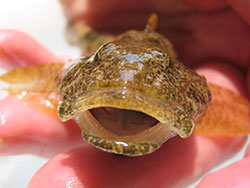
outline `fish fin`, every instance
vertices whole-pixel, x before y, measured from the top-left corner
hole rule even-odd
[[[194,134],[201,135],[211,136],[216,135],[224,135],[233,136],[246,135],[250,133],[250,101],[236,94],[229,90],[213,84],[208,84],[212,94],[212,100],[209,106],[204,115],[195,121],[195,125]]]
[[[153,15],[152,13],[147,23],[145,30],[145,32],[151,32],[156,30],[158,23],[158,18],[157,14],[153,13]]]
[[[45,93],[55,92],[55,80],[59,71],[63,68],[64,64],[62,63],[50,63],[52,64],[48,64],[33,66],[25,68],[18,68],[14,70],[8,72],[0,76],[0,81],[7,83],[7,84],[6,88],[2,89],[10,93],[16,93],[24,91],[28,92],[32,92]]]

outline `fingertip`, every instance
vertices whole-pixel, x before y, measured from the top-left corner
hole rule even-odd
[[[69,187],[70,185],[74,187],[101,187],[105,188],[114,187],[145,187],[150,188],[157,187],[161,188],[166,187],[184,187],[200,178],[203,174],[208,172],[211,168],[225,160],[239,151],[245,141],[245,137],[237,139],[233,138],[223,138],[213,139],[202,137],[196,137],[192,136],[184,140],[178,137],[173,138],[167,142],[159,149],[152,154],[139,157],[123,157],[100,151],[90,145],[86,145],[82,147],[58,155],[53,158],[34,175],[27,188],[52,187]]]
[[[50,62],[57,62],[61,60],[55,56],[32,37],[25,33],[21,31],[14,30],[8,29],[2,29],[4,30],[0,30],[0,66],[8,70],[18,67],[24,67],[26,66],[42,64]]]
[[[50,157],[62,152],[81,146],[85,144],[81,137],[81,131],[78,125],[72,121],[65,123],[61,122],[56,115],[46,113],[37,108],[34,102],[23,101],[14,96],[8,96],[0,100],[0,155],[12,155],[29,153],[45,157]]]
[[[220,62],[207,62],[198,66],[195,70],[200,74],[205,76],[207,80],[208,83],[212,83],[217,85],[228,89],[244,97],[247,97],[247,89],[245,79],[245,74],[236,67],[232,65]]]
[[[81,177],[78,173],[77,175],[77,170],[81,170],[83,175],[88,169],[84,165],[84,161],[88,160],[85,155],[90,156],[91,156],[92,151],[91,150],[91,146],[87,145],[80,148],[63,153],[57,155],[51,159],[41,168],[35,173],[28,185],[27,188],[44,188],[42,187],[51,188],[58,187],[62,188],[71,187],[78,187],[80,188],[85,187],[82,181],[81,182]],[[84,181],[88,181],[87,179]]]
[[[248,157],[234,163],[207,176],[201,181],[197,187],[198,188],[217,187],[243,187],[250,187],[249,171],[250,163],[250,157]]]

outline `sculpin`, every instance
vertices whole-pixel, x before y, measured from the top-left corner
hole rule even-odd
[[[139,31],[131,30],[121,34],[113,41],[105,44],[98,49],[93,55],[84,57],[74,60],[64,73],[59,81],[58,91],[63,99],[59,106],[58,111],[59,116],[62,121],[66,121],[73,118],[80,125],[83,132],[83,137],[86,141],[103,150],[120,154],[136,156],[149,153],[160,147],[163,142],[176,135],[186,138],[191,135],[194,128],[194,120],[202,114],[208,106],[211,96],[209,89],[204,78],[182,64],[177,59],[171,43],[162,35],[154,31],[155,29],[157,20],[156,15],[152,15],[144,31]],[[106,136],[103,137],[104,132]]]

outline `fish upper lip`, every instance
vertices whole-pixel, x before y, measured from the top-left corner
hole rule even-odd
[[[90,93],[88,93],[82,97],[74,101],[70,101],[66,100],[62,102],[59,106],[58,111],[59,116],[62,121],[66,121],[70,119],[74,119],[79,113],[86,111],[93,108],[104,107],[111,107],[123,109],[128,110],[133,110],[142,112],[156,119],[160,122],[170,127],[172,131],[178,134],[182,137],[185,138],[191,135],[194,127],[192,119],[183,111],[170,102],[161,103],[155,99],[137,91],[132,91],[128,89],[109,89]],[[180,122],[180,118],[185,118],[184,125],[175,126],[176,122]]]
[[[143,94],[137,91],[130,91],[129,89],[117,88],[110,88],[108,89],[102,89],[101,91],[85,92],[87,93],[83,96],[73,101],[65,100],[60,103],[58,108],[59,116],[62,121],[66,121],[73,118],[76,113],[77,113],[88,110],[93,108],[102,107],[114,107],[126,110],[134,110],[141,111],[136,109],[140,106],[133,105],[135,104],[121,106],[118,104],[114,104],[110,101],[112,100],[116,101],[120,100],[128,102],[129,101],[128,96],[133,97],[133,101],[141,101],[143,104],[143,101],[149,101],[153,104],[156,104],[162,106],[168,106],[166,105],[161,103],[149,96],[145,96],[145,94]],[[72,112],[72,113],[68,114],[64,113],[65,112],[60,113],[60,109],[62,109],[63,105],[68,103],[72,103],[70,104]],[[105,105],[100,103],[101,100],[105,101]],[[94,101],[99,103],[99,104],[92,102]]]

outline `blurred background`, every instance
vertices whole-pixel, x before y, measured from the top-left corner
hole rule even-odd
[[[57,54],[70,54],[78,52],[77,48],[72,47],[67,45],[66,41],[64,39],[64,30],[66,23],[63,13],[58,0],[38,0],[34,1],[30,0],[0,0],[0,29],[8,28],[21,30],[29,34],[45,46],[51,51]]]
[[[32,36],[41,43],[48,49],[56,54],[78,54],[79,50],[67,44],[64,38],[64,29],[66,25],[66,22],[64,18],[63,13],[58,0],[0,0],[0,29],[15,29],[19,30],[24,31]],[[25,188],[32,175],[48,160],[30,155],[23,155],[19,156],[0,157],[0,188]]]

